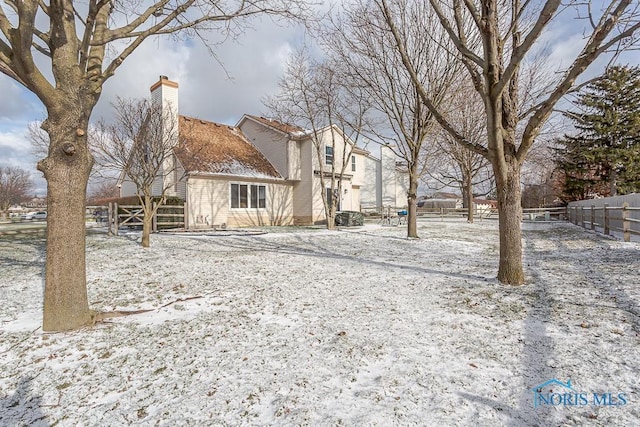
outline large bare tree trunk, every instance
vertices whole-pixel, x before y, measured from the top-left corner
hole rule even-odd
[[[499,218],[499,230],[500,252],[498,278],[499,282],[513,285],[524,285],[524,273],[522,259],[522,241],[521,224],[522,216],[520,178],[520,167],[515,161],[506,163],[505,170],[495,174],[496,178]],[[494,170],[499,170],[500,166],[494,165]]]
[[[86,283],[85,242],[85,198],[88,179],[93,163],[93,159],[87,147],[86,132],[88,125],[88,117],[62,108],[49,110],[49,115],[43,126],[50,136],[50,147],[48,157],[38,163],[38,167],[44,174],[47,181],[47,190],[48,213],[44,303],[43,310],[43,331],[61,331],[74,329],[91,322],[91,314],[88,303]]]

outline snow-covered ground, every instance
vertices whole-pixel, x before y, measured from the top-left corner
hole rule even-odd
[[[152,235],[152,248],[141,249],[134,236],[109,237],[91,233],[87,240],[88,289],[91,307],[100,310],[153,309],[147,313],[123,317],[71,333],[45,334],[40,330],[44,252],[42,237],[23,235],[0,238],[0,425],[114,426],[125,425],[347,425],[510,426],[533,425],[640,425],[640,244],[615,241],[564,223],[524,223],[525,264],[529,280],[524,287],[503,286],[497,282],[498,239],[496,222],[431,221],[419,223],[420,240],[406,240],[404,228],[374,226],[341,230],[277,229],[266,234],[220,233],[209,236],[181,235]],[[533,387],[552,379],[571,384],[578,405],[535,405]],[[621,405],[605,405],[601,396],[612,392],[609,402]],[[547,387],[550,394],[561,392],[557,384]]]

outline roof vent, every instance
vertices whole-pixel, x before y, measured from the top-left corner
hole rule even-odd
[[[168,80],[168,77],[165,75],[160,75],[159,78],[161,80]]]

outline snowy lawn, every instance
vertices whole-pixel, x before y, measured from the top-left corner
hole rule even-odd
[[[45,335],[40,331],[44,256],[43,238],[34,236],[2,237],[0,250],[0,425],[116,426],[123,425],[375,425],[482,426],[640,425],[640,244],[615,241],[568,224],[548,223],[524,224],[525,263],[530,283],[521,287],[502,286],[494,279],[498,261],[497,224],[491,220],[477,223],[432,220],[419,223],[420,240],[405,239],[405,228],[370,226],[339,231],[280,229],[265,234],[219,233],[213,236],[153,235],[151,249],[140,248],[134,236],[112,237],[91,233],[87,240],[88,289],[91,307],[98,310],[153,309],[148,313],[112,319],[77,332]],[[571,383],[579,405],[534,406],[534,387],[551,379]],[[592,394],[613,393],[607,402],[592,402]]]

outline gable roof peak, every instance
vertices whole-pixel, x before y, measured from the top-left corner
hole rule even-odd
[[[270,118],[262,116],[258,116],[246,114],[245,117],[249,118],[256,122],[260,123],[282,133],[288,134],[290,136],[299,136],[306,131],[298,126],[282,122],[274,118]]]

